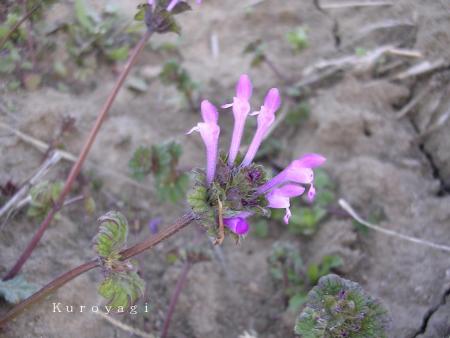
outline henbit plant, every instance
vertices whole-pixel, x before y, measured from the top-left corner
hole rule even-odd
[[[176,203],[184,197],[189,185],[189,177],[187,173],[181,172],[178,168],[178,163],[182,153],[182,148],[179,143],[172,141],[147,147],[141,146],[134,152],[133,156],[129,162],[129,167],[133,178],[140,181],[150,174],[153,174],[157,195],[161,200]]]
[[[182,93],[188,103],[191,110],[196,111],[197,104],[195,103],[194,94],[198,87],[195,83],[191,78],[187,70],[182,67],[176,60],[172,60],[165,63],[159,77],[164,84],[169,85],[174,85],[179,92]]]
[[[115,99],[137,58],[153,33],[179,32],[180,30],[174,17],[174,15],[184,12],[190,8],[186,3],[181,3],[176,6],[170,12],[167,8],[168,4],[167,1],[162,0],[152,3],[152,5],[146,3],[139,6],[139,11],[137,15],[137,19],[144,20],[147,28],[139,42],[135,47],[122,71],[119,76],[113,88],[102,109],[98,115],[78,157],[73,166],[65,182],[63,189],[54,206],[45,217],[35,234],[17,261],[8,273],[4,276],[3,280],[7,280],[16,276],[39,242],[53,218],[63,206],[66,197],[71,190],[73,184],[80,172],[85,160],[106,117]],[[143,18],[140,17],[143,12],[144,14]],[[91,266],[87,263],[86,267]]]
[[[28,0],[30,1],[16,2],[6,4],[7,12],[2,24],[0,24],[0,49],[2,53],[2,57],[0,60],[0,74],[9,80],[6,87],[10,90],[14,90],[18,88],[22,85],[29,89],[35,89],[41,83],[41,76],[36,71],[36,62],[37,55],[48,48],[48,44],[47,39],[43,38],[37,44],[35,41],[35,24],[37,20],[41,18],[44,8],[54,2],[53,0]],[[28,24],[26,28],[21,25],[28,20]]]
[[[303,305],[307,298],[308,291],[316,284],[320,277],[324,276],[330,273],[332,269],[342,266],[343,262],[339,256],[331,255],[324,256],[319,264],[313,263],[305,266],[301,257],[300,253],[293,243],[285,242],[275,242],[272,247],[272,252],[268,259],[269,269],[272,277],[276,283],[282,288],[284,296],[288,302],[289,310],[295,312]]]
[[[294,51],[297,52],[303,51],[304,49],[308,47],[309,43],[308,40],[307,29],[303,27],[299,27],[294,30],[287,33],[286,38],[289,43]]]
[[[290,205],[290,198],[302,195],[308,187],[307,197],[311,201],[315,198],[316,191],[313,183],[314,177],[312,169],[321,165],[326,161],[323,156],[316,154],[308,154],[294,161],[272,179],[268,178],[268,173],[263,166],[252,163],[259,148],[275,119],[275,113],[281,105],[281,99],[278,89],[274,88],[270,89],[260,110],[252,113],[252,116],[258,115],[256,131],[245,156],[241,156],[239,149],[245,126],[246,120],[251,110],[249,100],[252,94],[252,85],[248,75],[241,75],[236,88],[236,95],[233,99],[233,103],[223,105],[222,108],[233,108],[234,126],[229,152],[218,155],[218,144],[220,129],[218,123],[218,113],[216,107],[206,100],[202,101],[201,108],[203,120],[190,130],[189,134],[195,131],[200,133],[205,145],[207,162],[205,170],[194,171],[194,187],[188,197],[188,202],[201,223],[205,226],[211,236],[215,237],[215,243],[221,244],[226,233],[238,240],[249,231],[249,225],[246,219],[253,215],[269,215],[269,208],[285,209],[284,223],[288,223],[291,216]]]
[[[318,284],[309,292],[307,302],[303,310],[297,320],[295,327],[295,332],[304,338],[383,338],[387,337],[386,331],[388,322],[388,317],[387,312],[382,305],[364,291],[359,284],[342,278],[336,275],[329,275],[321,278]]]
[[[263,166],[252,163],[258,149],[269,129],[275,120],[275,113],[281,103],[279,92],[274,87],[269,91],[260,110],[251,114],[258,116],[256,132],[245,156],[238,154],[246,120],[251,110],[249,102],[253,88],[247,75],[242,75],[238,83],[233,103],[224,105],[224,109],[232,106],[235,122],[231,142],[228,154],[218,155],[218,140],[220,132],[217,109],[206,100],[202,102],[201,109],[203,120],[188,132],[199,131],[206,146],[206,170],[199,169],[194,172],[195,183],[187,199],[191,209],[174,224],[162,230],[156,235],[129,248],[125,249],[128,227],[126,220],[120,213],[110,212],[100,219],[100,230],[95,239],[96,258],[58,277],[29,298],[20,303],[0,320],[0,328],[22,311],[82,273],[101,267],[104,273],[105,278],[99,289],[100,294],[108,299],[110,306],[114,308],[125,308],[137,300],[143,289],[143,281],[136,272],[136,263],[129,260],[168,238],[194,221],[203,225],[214,239],[214,244],[221,244],[226,233],[238,240],[248,232],[249,226],[247,218],[255,214],[268,214],[270,208],[280,208],[285,209],[284,219],[287,224],[291,215],[289,199],[301,195],[307,190],[308,199],[312,201],[316,194],[313,169],[323,164],[326,160],[323,156],[316,154],[307,154],[294,161],[270,180]]]
[[[63,182],[58,181],[51,183],[47,181],[43,181],[38,184],[30,189],[30,204],[27,211],[27,215],[32,218],[36,219],[37,221],[41,221],[53,207],[59,196],[62,190],[63,186]],[[59,215],[55,215],[56,220]]]

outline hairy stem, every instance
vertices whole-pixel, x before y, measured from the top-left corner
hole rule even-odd
[[[194,215],[190,213],[184,215],[177,221],[173,224],[167,227],[160,231],[157,235],[152,237],[125,250],[120,253],[121,257],[121,260],[126,260],[139,254],[153,247],[157,244],[161,242],[170,237],[194,221],[195,219]]]
[[[32,16],[34,12],[42,6],[42,2],[39,2],[18,21],[17,21],[6,35],[0,42],[0,50],[2,49],[11,36],[26,20]]]
[[[79,174],[83,164],[108,113],[117,95],[132,67],[136,63],[137,58],[152,34],[153,33],[147,30],[141,39],[134,49],[127,62],[124,68],[119,76],[113,89],[98,116],[82,149],[67,178],[62,191],[57,201],[54,206],[49,212],[39,227],[37,231],[16,263],[3,279],[6,280],[14,278],[28,259],[43,235],[48,226],[53,219],[55,214],[63,207],[65,198],[70,191],[75,180]]]
[[[176,305],[178,301],[179,296],[186,282],[188,273],[193,265],[191,261],[187,261],[184,265],[181,273],[176,285],[174,293],[172,295],[164,322],[162,331],[161,338],[166,338],[168,334],[170,323],[175,310]]]
[[[65,273],[46,285],[40,290],[25,300],[13,307],[5,316],[0,319],[0,328],[4,326],[18,315],[24,310],[34,304],[42,300],[51,293],[55,291],[73,279],[84,273],[100,266],[99,261],[95,260],[83,264]],[[195,220],[195,218],[191,212],[181,217],[178,221],[162,230],[158,235],[150,237],[150,238],[127,249],[123,250],[120,254],[121,256],[121,260],[126,260],[135,256],[151,248],[175,234],[180,230],[184,228]]]

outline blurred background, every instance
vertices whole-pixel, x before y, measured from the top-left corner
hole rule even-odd
[[[213,247],[199,225],[191,226],[138,258],[139,273],[148,283],[137,314],[112,317],[128,326],[128,330],[92,313],[52,313],[54,301],[72,305],[105,304],[96,289],[103,275],[95,270],[76,279],[16,320],[4,337],[147,337],[160,335],[174,289],[182,274],[188,273],[168,331],[168,337],[294,337],[293,326],[307,294],[321,276],[333,272],[357,282],[385,305],[391,315],[390,337],[448,337],[450,333],[450,267],[448,254],[373,232],[349,216],[338,204],[339,197],[345,199],[364,219],[397,232],[443,244],[450,244],[450,67],[450,2],[446,0],[422,1],[399,0],[282,0],[204,0],[204,4],[178,16],[182,33],[152,36],[108,115],[68,201],[22,271],[27,281],[40,287],[53,278],[93,257],[92,240],[97,231],[97,218],[110,210],[120,210],[130,223],[129,244],[154,235],[185,212],[190,169],[204,166],[204,150],[200,137],[184,135],[200,120],[199,103],[204,98],[219,106],[232,100],[239,75],[248,73],[253,82],[252,110],[258,110],[269,87],[279,87],[283,103],[272,131],[256,158],[276,172],[304,153],[319,152],[329,159],[316,177],[317,198],[313,205],[300,198],[292,202],[293,216],[289,225],[282,223],[283,213],[274,212],[271,219],[252,218],[250,234],[239,245],[227,238],[223,246]],[[47,2],[8,39],[0,52],[0,206],[0,273],[5,274],[23,249],[52,204],[120,70],[144,29],[142,23],[134,20],[139,1],[65,1]],[[32,2],[3,0],[0,6],[0,40],[32,6]],[[228,147],[233,122],[230,110],[220,110],[222,150]],[[64,158],[51,164],[45,176],[32,180],[55,148],[64,152]],[[31,188],[24,198],[5,209],[6,204],[24,184]],[[249,143],[256,125],[254,118],[247,125],[245,139]],[[11,305],[1,300],[0,310],[3,314]],[[129,332],[131,327],[147,334]],[[142,311],[148,302],[149,313]]]

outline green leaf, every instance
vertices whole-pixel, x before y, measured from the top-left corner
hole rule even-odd
[[[38,290],[38,286],[34,284],[27,282],[21,274],[15,278],[4,281],[0,280],[0,294],[7,302],[15,304],[29,297],[33,294]]]
[[[308,38],[306,29],[302,27],[298,27],[297,29],[288,33],[286,37],[288,42],[289,42],[294,51],[295,51],[299,52],[308,47]]]
[[[119,212],[111,211],[99,218],[100,227],[98,233],[94,239],[94,248],[100,257],[107,258],[116,259],[119,253],[124,247],[126,243],[128,232],[128,224],[126,218]]]
[[[174,15],[181,14],[181,13],[192,10],[191,6],[186,2],[182,2],[184,1],[180,2],[175,6],[171,12],[173,16]]]
[[[75,15],[77,20],[83,28],[92,33],[96,32],[95,31],[95,27],[89,14],[86,4],[84,0],[75,0],[74,8],[75,12]]]
[[[127,272],[114,274],[106,278],[101,284],[98,289],[100,295],[108,301],[108,305],[115,309],[115,310],[121,307],[124,309],[128,308],[136,302],[138,298],[144,294],[145,286],[145,281],[134,271],[129,271]]]
[[[118,47],[110,50],[106,52],[107,57],[113,61],[122,61],[127,59],[128,58],[129,50],[128,46],[121,46],[123,47]]]
[[[135,15],[134,18],[134,20],[139,21],[144,21],[145,19],[145,15],[147,8],[150,5],[146,4],[139,4],[137,7],[138,11]]]
[[[305,293],[297,293],[289,299],[289,310],[293,312],[297,312],[300,308],[307,300],[307,294]]]
[[[53,182],[43,181],[33,187],[30,191],[31,201],[27,213],[28,216],[40,220],[46,216],[48,212],[54,205],[58,199],[61,192],[63,188],[63,183],[59,181]]]
[[[310,283],[314,285],[318,280],[320,277],[318,264],[310,264],[308,267],[307,271],[307,275],[310,282]]]
[[[148,147],[141,146],[136,149],[133,155],[128,164],[131,172],[132,177],[140,181],[144,179],[151,172],[152,168],[152,150]]]
[[[126,86],[130,89],[134,91],[139,93],[143,93],[147,92],[148,88],[147,82],[143,79],[135,76],[131,76],[127,81]]]

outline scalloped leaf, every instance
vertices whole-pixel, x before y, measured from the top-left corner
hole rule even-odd
[[[27,298],[37,291],[39,288],[38,286],[25,280],[25,279],[21,274],[15,278],[4,281],[0,280],[0,295],[9,303],[15,304]]]
[[[95,243],[94,248],[98,255],[104,258],[109,258],[117,256],[119,252],[123,249],[127,241],[128,229],[128,223],[124,215],[116,211],[111,211],[98,219],[100,224],[99,231],[94,240]]]
[[[138,299],[138,298],[144,294],[145,286],[145,281],[134,271],[130,271],[125,273],[120,273],[114,274],[106,278],[101,284],[98,289],[100,295],[108,300],[108,305],[117,310],[120,307],[127,308],[134,304]]]

